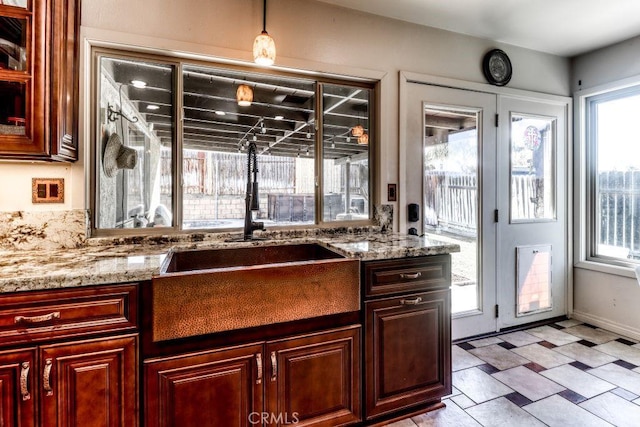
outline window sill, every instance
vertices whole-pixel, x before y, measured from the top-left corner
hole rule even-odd
[[[631,278],[636,278],[634,269],[630,267],[607,264],[602,262],[598,262],[594,261],[584,260],[574,264],[574,268],[595,271],[608,274]]]
[[[148,229],[107,230],[93,231],[94,235],[85,240],[88,246],[116,245],[139,244],[171,244],[208,241],[209,242],[222,241],[242,236],[242,229],[225,229],[178,230],[167,228]],[[362,221],[327,223],[319,225],[295,226],[270,226],[264,231],[257,231],[255,235],[275,241],[285,239],[322,236],[337,233],[356,234],[385,232],[386,230],[371,219],[370,221]],[[152,230],[141,234],[140,230]]]

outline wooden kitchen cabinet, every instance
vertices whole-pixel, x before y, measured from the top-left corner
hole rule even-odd
[[[81,0],[53,0],[51,10],[52,31],[50,35],[50,45],[49,55],[52,66],[50,70],[51,92],[49,99],[50,113],[50,151],[49,155],[52,160],[67,161],[76,161],[78,157],[78,124],[79,92],[79,37]]]
[[[145,394],[145,426],[179,426],[183,427],[218,426],[252,426],[248,419],[252,413],[261,414],[263,410],[263,394],[262,390],[263,372],[263,344],[258,344],[243,346],[150,360],[144,362]]]
[[[0,425],[8,427],[40,426],[45,427],[114,427],[137,426],[137,334],[126,336],[96,339],[42,346],[38,349],[32,348],[0,352],[0,393],[2,397],[0,409]],[[39,417],[35,416],[39,405]]]
[[[46,343],[56,340],[89,337],[93,335],[108,333],[113,334],[137,331],[138,315],[138,284],[120,284],[41,291],[0,294],[0,347]]]
[[[77,137],[79,72],[78,67],[78,43],[80,0],[24,1],[25,6],[11,6],[0,4],[0,39],[4,40],[4,48],[0,54],[0,158],[54,161],[75,161],[78,157]]]
[[[0,422],[1,426],[136,427],[139,419],[138,383],[137,284],[124,284],[81,288],[0,294],[0,391],[2,399]],[[24,348],[12,349],[22,344]]]
[[[438,255],[409,258],[369,261],[362,263],[362,272],[364,295],[365,299],[395,295],[399,295],[412,292],[436,289],[447,289],[450,285],[451,271],[449,255]]]
[[[41,427],[82,427],[99,426],[110,427],[129,426],[133,427],[137,425],[137,335],[114,337],[44,346],[40,347],[39,358],[42,375],[41,394]]]
[[[36,374],[37,370],[36,361],[36,348],[26,348],[20,350],[0,351],[0,424],[4,427],[36,427]]]
[[[268,425],[330,426],[351,424],[361,420],[360,399],[360,326],[352,328],[293,338],[267,343],[266,350],[270,369],[266,383],[266,413],[281,417]]]
[[[264,425],[332,426],[349,424],[360,420],[359,378],[360,374],[360,326],[346,328],[241,346],[145,360],[145,423],[147,427],[166,426],[222,426],[226,427]]]
[[[370,420],[415,408],[424,410],[440,407],[440,398],[451,393],[451,376],[450,269],[449,259],[447,255],[412,259],[410,264],[403,264],[401,260],[382,262],[376,260],[372,274],[362,277],[382,277],[386,293],[395,296],[370,298],[365,303],[365,407],[366,419]],[[377,289],[372,284],[367,284],[364,289]],[[402,293],[402,289],[411,289],[410,293]],[[414,292],[420,288],[427,292]],[[386,294],[381,291],[373,294],[380,295]],[[364,269],[373,267],[364,265]]]

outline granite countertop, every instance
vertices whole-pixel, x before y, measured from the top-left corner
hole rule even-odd
[[[97,284],[127,282],[149,280],[160,272],[160,267],[169,250],[228,247],[237,247],[251,245],[318,243],[346,256],[363,260],[386,259],[443,254],[460,251],[458,245],[421,237],[392,233],[369,232],[365,233],[332,233],[328,235],[304,236],[278,236],[273,239],[258,241],[229,243],[222,240],[205,240],[197,242],[186,242],[176,241],[147,243],[143,241],[136,244],[123,244],[117,241],[97,241],[79,248],[42,251],[8,250],[0,251],[0,293],[7,292],[70,287]]]

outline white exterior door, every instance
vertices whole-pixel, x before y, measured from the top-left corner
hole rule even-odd
[[[413,227],[417,234],[430,238],[459,243],[462,252],[452,254],[452,309],[453,313],[452,330],[453,339],[476,335],[496,330],[495,306],[496,302],[496,226],[493,216],[496,203],[496,128],[494,123],[496,111],[496,95],[419,83],[408,83],[405,93],[404,112],[405,148],[401,151],[405,166],[404,190],[400,200],[401,231],[407,232]],[[408,213],[408,204],[418,205],[419,218],[412,218]]]
[[[498,296],[499,314],[498,327],[503,328],[564,315],[567,311],[568,255],[568,202],[567,192],[568,102],[542,101],[505,96],[499,96],[498,201]]]
[[[567,313],[568,253],[568,199],[567,186],[568,116],[570,101],[566,98],[524,93],[522,97],[510,94],[521,91],[499,90],[493,94],[487,85],[468,84],[456,89],[448,82],[436,84],[403,74],[401,87],[399,220],[401,232],[413,232],[426,237],[460,244],[461,252],[452,254],[452,338],[457,339],[494,332],[504,328],[560,316]],[[409,205],[417,205],[418,217],[412,217],[415,212]]]

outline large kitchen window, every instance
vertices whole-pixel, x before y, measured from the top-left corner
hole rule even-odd
[[[92,187],[92,234],[98,235],[196,230],[230,231],[243,229],[247,183],[247,153],[249,144],[256,144],[258,157],[259,211],[252,215],[268,227],[288,227],[360,222],[368,223],[372,217],[371,154],[375,139],[372,109],[375,83],[335,78],[325,79],[315,76],[214,64],[193,63],[169,58],[131,56],[97,49],[94,53],[94,133]]]
[[[618,264],[640,263],[640,141],[635,125],[640,114],[640,86],[623,89],[602,93],[586,98],[586,166],[588,185],[588,231],[587,259]]]

